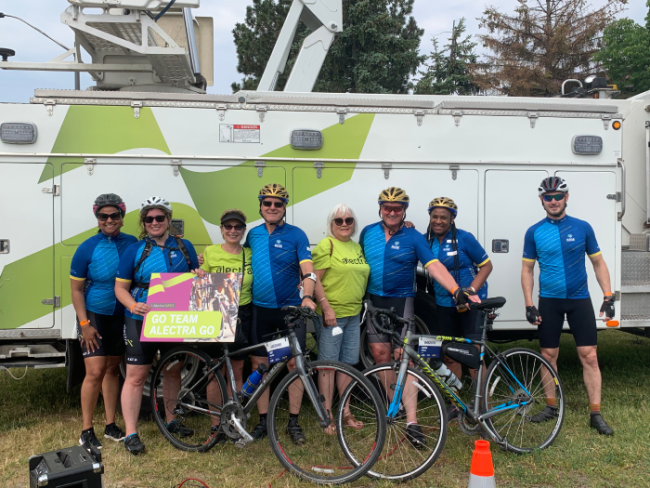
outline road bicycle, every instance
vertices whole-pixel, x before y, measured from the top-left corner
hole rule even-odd
[[[564,417],[564,396],[560,379],[550,363],[537,352],[526,348],[515,348],[500,352],[487,343],[487,332],[491,329],[499,308],[505,304],[505,298],[495,297],[470,306],[482,312],[482,337],[480,341],[444,336],[426,336],[414,334],[414,320],[398,317],[394,310],[376,309],[369,301],[365,303],[375,328],[382,333],[390,335],[395,346],[402,349],[401,362],[378,365],[365,370],[364,375],[370,378],[383,399],[387,413],[388,430],[386,443],[381,456],[368,475],[380,478],[403,481],[419,476],[432,466],[444,448],[448,429],[447,410],[443,396],[458,409],[458,426],[464,434],[487,436],[504,449],[516,453],[525,453],[548,447],[558,436]],[[449,386],[436,370],[441,367],[443,354],[450,354],[456,360],[477,371],[470,398],[464,401],[457,390]],[[422,431],[419,435],[407,425],[415,421]],[[438,358],[430,364],[426,361],[430,357]],[[401,331],[405,325],[404,338],[397,330]]]
[[[208,353],[199,347],[184,345],[167,352],[157,364],[152,380],[152,403],[155,421],[165,438],[178,449],[189,451],[206,451],[230,438],[241,448],[254,440],[246,430],[250,414],[263,392],[279,378],[291,359],[295,359],[295,368],[279,381],[270,400],[267,417],[267,429],[272,450],[282,465],[289,471],[311,482],[322,484],[337,484],[351,482],[366,474],[381,454],[386,434],[386,419],[384,403],[370,381],[355,369],[343,363],[330,361],[309,361],[308,353],[301,350],[295,329],[304,325],[304,320],[316,318],[309,308],[286,307],[286,329],[270,335],[281,336],[264,344],[244,348],[231,353],[224,343],[221,358],[213,360]],[[248,399],[236,387],[230,357],[255,350],[266,346],[272,368]],[[164,382],[165,371],[180,368],[195,368],[196,372],[192,380],[176,386]],[[306,439],[303,444],[294,444],[286,428],[290,414],[297,414]],[[222,371],[226,371],[227,383]],[[303,402],[305,395],[309,401]]]

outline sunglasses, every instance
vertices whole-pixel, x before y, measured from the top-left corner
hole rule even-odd
[[[234,225],[230,224],[225,224],[221,226],[226,230],[229,231],[235,230],[237,231],[241,231],[246,228],[245,227],[244,225],[238,224]]]
[[[353,225],[355,221],[352,217],[344,219],[342,218],[337,218],[333,219],[334,224],[339,227],[343,225],[345,222],[345,225],[349,226]]]
[[[273,207],[278,208],[282,208],[286,205],[282,202],[276,202],[268,201],[264,201],[262,202],[263,206],[264,206],[268,208]]]
[[[401,204],[400,206],[382,206],[381,208],[384,213],[389,214],[393,213],[398,214],[400,214],[404,212],[404,208]]]
[[[163,215],[159,215],[155,216],[148,216],[143,219],[143,221],[147,224],[151,224],[155,221],[159,223],[161,223],[165,221],[167,217]]]
[[[565,198],[565,194],[561,193],[563,194],[547,195],[543,195],[543,200],[547,202],[550,202],[554,200],[556,201],[560,201],[564,199]]]
[[[110,218],[111,220],[116,221],[121,219],[121,213],[117,212],[115,213],[110,214],[102,213],[98,213],[97,216],[98,220],[102,221],[102,222],[106,221]]]

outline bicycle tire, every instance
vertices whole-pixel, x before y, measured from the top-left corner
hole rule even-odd
[[[359,354],[361,362],[366,369],[376,365],[375,360],[370,349],[368,338],[368,334],[367,327],[364,322],[362,325],[360,336],[360,343],[361,345]],[[415,316],[415,333],[419,335],[432,335],[426,323],[417,316]]]
[[[178,398],[166,400],[160,392],[163,386],[164,372],[179,362],[184,365],[188,363],[188,358],[199,363],[193,366],[196,371],[196,375],[203,374],[209,370],[213,364],[209,355],[203,351],[194,347],[180,346],[169,351],[159,360],[152,378],[152,394],[150,400],[154,419],[163,436],[175,447],[181,450],[191,452],[202,452],[210,450],[216,443],[218,439],[216,433],[211,430],[213,415],[190,410],[177,415],[177,419],[184,427],[192,429],[193,434],[182,438],[178,433],[170,432],[166,419],[165,407],[172,410],[178,407]],[[219,370],[210,374],[209,380],[199,382],[181,389],[187,402],[203,408],[219,410],[228,399],[228,394],[225,380]],[[218,388],[221,400],[221,407],[207,400],[207,392],[214,387]]]
[[[414,377],[418,383],[418,408],[422,402],[422,412],[418,411],[418,424],[422,423],[422,419],[427,419],[427,423],[420,426],[427,432],[428,442],[435,439],[433,447],[429,447],[426,455],[422,457],[422,451],[413,447],[405,436],[406,418],[397,418],[389,422],[387,428],[387,440],[381,455],[379,459],[368,473],[370,477],[395,481],[405,481],[416,478],[426,472],[435,462],[444,449],[448,428],[445,405],[442,395],[437,387],[421,370],[409,367],[407,372]],[[363,373],[365,377],[372,378],[373,386],[380,392],[386,413],[392,400],[386,393],[391,390],[392,384],[385,387],[378,373],[389,370],[395,372],[399,365],[392,363],[385,363],[367,369]],[[419,414],[429,409],[434,409],[423,416]],[[438,436],[431,435],[438,429]]]
[[[511,409],[507,413],[486,419],[486,425],[498,442],[504,442],[503,446],[510,451],[516,453],[527,453],[548,447],[558,436],[564,419],[564,395],[561,381],[550,363],[537,352],[526,348],[512,348],[498,355],[506,364],[509,371],[495,358],[487,370],[482,390],[482,411],[486,412],[500,404],[514,401],[519,397],[526,397],[522,384],[533,395],[533,403]],[[556,399],[557,417],[553,422],[535,422],[531,419],[546,407],[546,396],[544,385],[552,387]],[[549,374],[547,382],[542,379],[543,373]],[[509,438],[513,427],[516,427],[513,436]],[[513,374],[518,381],[511,378]],[[541,441],[532,439],[540,437]]]
[[[350,380],[343,393],[339,393],[339,399],[353,398],[350,402],[348,408],[364,424],[361,429],[344,428],[343,421],[344,409],[339,407],[347,404],[342,402],[335,406],[332,398],[332,419],[336,426],[336,435],[327,435],[322,427],[318,424],[319,420],[315,413],[310,411],[313,407],[305,405],[306,394],[303,397],[299,420],[308,440],[303,446],[297,446],[288,440],[288,435],[284,433],[284,420],[288,419],[289,409],[287,403],[289,396],[289,386],[298,381],[301,386],[303,381],[295,369],[280,382],[270,401],[267,420],[269,440],[274,453],[285,469],[301,478],[317,484],[341,484],[354,481],[367,473],[380,455],[386,437],[386,425],[384,409],[381,399],[368,380],[355,369],[347,364],[329,361],[315,361],[308,364],[307,371],[310,379],[331,372],[340,374],[336,381],[344,375],[349,376]],[[348,452],[363,450],[351,459]],[[332,381],[332,394],[336,395],[338,390]],[[358,444],[352,437],[359,432]],[[320,392],[321,402],[326,398]],[[314,381],[315,386],[321,381]],[[363,459],[357,462],[357,457]]]

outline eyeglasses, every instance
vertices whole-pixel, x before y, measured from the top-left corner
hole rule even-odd
[[[274,202],[265,200],[265,201],[262,202],[263,206],[267,207],[268,208],[273,207],[278,208],[282,208],[286,205],[282,202]]]
[[[163,215],[159,215],[155,216],[148,216],[143,219],[143,221],[147,224],[151,224],[155,221],[159,223],[161,223],[165,221],[167,217]]]
[[[238,224],[234,225],[230,224],[225,224],[221,226],[226,230],[229,231],[235,230],[239,232],[246,228],[244,227],[246,226]]]
[[[345,222],[345,225],[349,226],[353,225],[355,221],[352,217],[344,219],[342,218],[337,218],[333,219],[334,224],[339,227],[343,225]]]
[[[106,221],[110,218],[111,220],[116,221],[121,219],[121,213],[117,212],[115,213],[110,214],[102,213],[98,213],[97,216],[98,220],[102,221],[102,222]]]
[[[542,196],[545,202],[550,202],[554,200],[556,201],[560,201],[565,198],[565,194],[563,193],[559,193],[561,194],[549,195],[546,194]]]
[[[397,206],[389,206],[383,205],[381,208],[384,213],[389,214],[393,213],[398,214],[400,214],[404,212],[404,206],[401,205]]]

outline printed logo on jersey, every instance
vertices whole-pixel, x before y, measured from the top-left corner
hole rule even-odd
[[[282,243],[282,241],[278,239],[275,244],[274,247],[282,249],[283,248]]]
[[[572,234],[568,234],[567,237],[566,242],[575,242],[576,239],[575,238]]]
[[[393,249],[398,250],[400,249],[399,245],[401,244],[399,243],[401,242],[397,241],[390,247]]]

